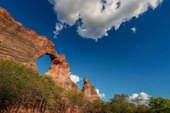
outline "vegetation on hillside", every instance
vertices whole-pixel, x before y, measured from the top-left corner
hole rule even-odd
[[[39,76],[36,72],[31,69],[24,66],[11,61],[5,61],[1,60],[0,63],[0,112],[6,112],[19,111],[23,109],[31,110],[32,112],[36,111],[41,112],[49,111],[54,112],[65,112],[68,107],[70,107],[71,108],[75,106],[73,105],[82,106],[83,97],[83,94],[79,92],[75,91],[71,91],[71,92],[67,91],[60,87],[56,85],[52,79],[46,76]]]
[[[81,113],[170,113],[170,99],[160,98],[151,98],[150,102],[148,106],[140,105],[136,105],[128,101],[128,95],[120,94],[112,96],[114,97],[107,102],[98,101],[92,102],[87,101],[84,97],[82,93],[75,91],[67,91],[60,87],[56,85],[52,79],[44,75],[45,76],[40,76],[34,71],[33,70],[22,65],[11,61],[8,61],[0,60],[0,113],[7,112],[16,112],[25,110],[25,112],[29,111],[30,112],[38,112],[43,113],[49,111],[47,112],[56,113],[64,113],[69,109],[73,110],[78,107],[80,112],[81,110]]]

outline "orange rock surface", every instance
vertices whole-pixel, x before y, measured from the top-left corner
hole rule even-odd
[[[14,19],[12,17],[5,9],[0,7],[0,59],[11,60],[21,63],[27,66],[32,68],[36,71],[37,71],[36,62],[37,59],[43,55],[46,54],[50,56],[52,61],[52,64],[49,70],[46,74],[48,76],[52,77],[56,83],[57,84],[63,87],[68,90],[76,90],[80,91],[80,90],[76,85],[75,83],[71,81],[69,74],[70,73],[70,69],[65,57],[63,54],[58,54],[53,43],[46,37],[42,36],[38,34],[34,31],[26,28],[20,23],[18,22]],[[84,79],[84,86],[82,91],[87,98],[92,101],[94,100],[98,100],[99,98],[93,85],[86,79]]]

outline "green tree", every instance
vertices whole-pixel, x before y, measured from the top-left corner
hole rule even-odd
[[[135,105],[135,104],[129,102],[129,96],[125,94],[118,94],[114,95],[112,99],[110,101],[105,103],[104,106],[104,110],[103,110],[104,112],[102,113],[149,113],[149,108],[146,106]]]
[[[58,87],[51,78],[44,76],[40,76],[33,70],[23,65],[10,61],[0,60],[0,86],[0,112],[5,112],[3,111],[11,112],[11,110],[20,111],[20,109],[31,109],[33,113],[36,109],[37,110],[41,112],[45,112],[47,110],[53,110],[57,107],[56,97],[60,97],[59,96],[61,92],[58,90],[62,89]]]
[[[150,108],[152,113],[170,113],[170,99],[162,98],[151,98],[149,105]]]
[[[128,99],[128,95],[122,94],[118,94],[114,95],[114,96],[111,100],[110,104],[111,110],[113,113],[132,113],[133,111],[134,110],[130,108],[132,108],[131,105],[133,104],[129,104]]]

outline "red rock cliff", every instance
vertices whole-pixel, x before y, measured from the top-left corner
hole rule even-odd
[[[49,70],[46,74],[48,76],[52,77],[56,83],[57,84],[65,88],[66,89],[70,90],[74,89],[80,91],[80,90],[76,85],[76,84],[71,81],[69,76],[70,70],[69,66],[66,60],[65,56],[57,53],[53,43],[47,38],[38,34],[32,30],[26,28],[20,23],[14,20],[8,12],[4,9],[0,7],[0,59],[11,60],[21,63],[27,66],[32,68],[37,71],[36,64],[36,60],[40,57],[45,54],[47,54],[51,57],[52,63],[52,64]],[[99,100],[99,96],[98,96],[94,87],[87,79],[84,79],[84,85],[83,90],[82,90],[86,97],[91,101],[95,100]]]
[[[14,20],[11,16],[5,9],[1,8],[0,9],[0,59],[13,60],[17,62],[19,62],[32,68],[37,71],[36,64],[36,60],[40,57],[45,54],[47,54],[51,57],[52,63],[51,67],[47,73],[47,75],[53,78],[56,82],[58,84],[62,86],[67,89],[74,89],[79,90],[77,86],[70,80],[69,74],[70,70],[64,55],[61,55],[57,53],[53,43],[47,38],[38,34],[32,30],[26,28],[20,23]]]

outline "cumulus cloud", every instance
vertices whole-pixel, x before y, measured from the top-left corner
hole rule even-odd
[[[98,95],[101,99],[105,98],[105,94],[104,93],[100,93],[99,89],[96,89],[96,91]]]
[[[138,94],[131,94],[133,95],[129,97],[129,101],[137,105],[144,105],[148,106],[151,96],[146,93],[142,92]]]
[[[162,3],[163,0],[49,0],[50,3],[54,5],[54,11],[56,12],[58,20],[60,23],[65,24],[70,26],[77,25],[77,30],[78,34],[85,38],[90,38],[96,40],[100,39],[104,36],[108,36],[108,31],[115,27],[116,31],[120,26],[123,23],[130,20],[134,17],[137,18],[142,14],[146,12],[149,8],[155,9],[158,5]],[[56,33],[57,35],[59,30],[60,31],[60,27],[58,31],[58,29],[56,29]]]
[[[71,74],[70,77],[70,78],[75,84],[79,82],[80,81],[80,77],[76,75]]]
[[[137,29],[135,28],[137,27],[132,27],[131,29],[133,33],[135,33]]]

